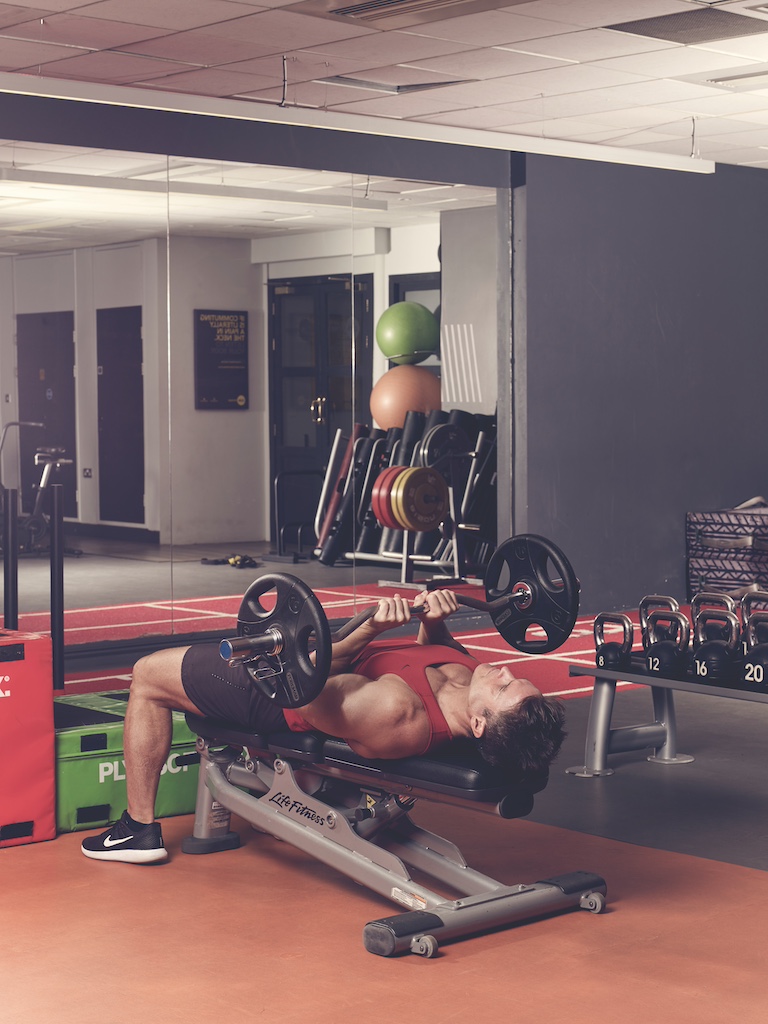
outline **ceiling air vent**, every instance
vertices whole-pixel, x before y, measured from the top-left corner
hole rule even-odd
[[[439,9],[442,15],[447,10],[459,6],[463,7],[474,6],[465,0],[364,0],[360,3],[330,8],[330,13],[340,17],[348,17],[364,20],[376,20],[406,13],[417,13],[434,12]]]
[[[692,45],[751,35],[768,33],[768,22],[725,11],[708,8],[604,26],[608,29],[664,40],[681,44]]]
[[[440,20],[474,14],[499,7],[499,0],[363,0],[357,3],[344,4],[341,0],[302,0],[283,9],[335,20],[351,19],[357,22],[374,23],[381,29],[398,29]],[[510,8],[530,0],[505,0],[505,8]]]

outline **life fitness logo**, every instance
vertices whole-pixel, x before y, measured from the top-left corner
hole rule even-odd
[[[11,683],[11,677],[7,675],[2,675],[4,676],[0,676],[0,698],[7,698],[11,697],[11,690],[6,688],[7,684]]]
[[[107,782],[124,781],[126,777],[124,760],[100,761],[98,766],[99,774],[99,783],[103,784]],[[188,764],[178,765],[176,761],[177,757],[182,756],[182,752],[172,752],[160,772],[161,778],[165,773],[176,774],[188,771]]]

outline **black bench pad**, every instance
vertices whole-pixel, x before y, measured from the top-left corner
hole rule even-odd
[[[518,780],[481,759],[473,744],[457,741],[433,752],[419,756],[396,759],[367,759],[354,752],[343,740],[314,732],[298,733],[290,731],[266,736],[251,733],[230,724],[187,714],[186,719],[190,729],[208,740],[245,747],[253,751],[264,750],[288,759],[344,771],[384,788],[389,783],[423,789],[471,802],[496,803],[504,799],[509,803],[519,800],[521,809],[532,801],[532,795],[546,788],[548,772]]]

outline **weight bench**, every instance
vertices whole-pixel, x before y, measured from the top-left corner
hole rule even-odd
[[[509,820],[530,813],[536,793],[546,787],[547,775],[515,783],[482,760],[472,747],[457,742],[446,752],[396,760],[370,760],[356,755],[344,741],[316,733],[250,734],[229,724],[186,714],[187,724],[197,734],[200,768],[193,835],[182,841],[183,853],[206,854],[239,847],[241,838],[229,828],[233,812],[257,829],[293,845],[399,905],[406,912],[367,923],[362,934],[366,950],[385,957],[407,952],[433,957],[440,942],[576,907],[598,913],[604,908],[606,888],[603,878],[587,872],[575,872],[529,884],[507,886],[470,868],[454,844],[413,824],[408,812],[420,798],[493,813]],[[407,867],[415,868],[462,895],[451,900],[414,881]]]

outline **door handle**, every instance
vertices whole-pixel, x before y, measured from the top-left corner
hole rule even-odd
[[[310,411],[312,422],[319,425],[325,423],[325,412],[327,401],[327,396],[318,396],[310,403]]]

